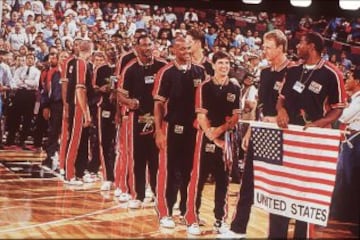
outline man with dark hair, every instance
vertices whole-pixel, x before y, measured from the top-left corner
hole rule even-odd
[[[107,42],[104,57],[106,56],[106,62],[95,67],[92,84],[94,89],[94,97],[92,102],[94,102],[92,112],[93,122],[95,126],[96,133],[94,138],[95,142],[93,144],[96,149],[93,149],[93,153],[98,155],[93,157],[88,166],[88,170],[92,173],[97,173],[97,172],[101,163],[102,169],[103,182],[100,188],[103,191],[108,191],[111,189],[111,185],[114,180],[115,142],[116,129],[115,124],[116,100],[113,96],[116,90],[115,85],[116,83],[114,74],[116,57],[115,50],[115,45]],[[100,160],[93,163],[92,161],[96,160]]]
[[[289,123],[304,126],[304,130],[310,127],[330,128],[332,123],[339,118],[345,105],[345,94],[342,75],[336,67],[320,57],[323,49],[324,43],[323,39],[319,33],[310,32],[301,37],[299,44],[297,46],[297,54],[304,61],[288,68],[284,83],[278,99],[276,107],[277,113],[277,125],[282,128],[287,128]],[[270,214],[269,238],[287,238],[289,218],[273,214]],[[296,220],[295,227],[294,238],[309,238],[308,232],[308,223]]]
[[[120,90],[122,94],[119,100],[123,104],[129,109],[128,128],[128,135],[126,136],[129,148],[131,165],[129,179],[133,179],[135,182],[130,182],[131,193],[132,197],[128,205],[129,208],[140,208],[145,197],[146,173],[146,166],[148,165],[150,177],[150,185],[153,192],[156,193],[156,176],[158,168],[158,153],[153,136],[154,130],[154,101],[152,97],[152,91],[154,83],[154,79],[159,69],[163,67],[167,62],[154,58],[152,53],[153,47],[153,43],[148,35],[142,35],[137,40],[137,49],[138,57],[130,61],[123,70],[120,86]]]
[[[229,180],[228,179],[231,161],[224,161],[225,145],[225,132],[233,128],[238,122],[240,111],[240,85],[235,81],[230,81],[228,75],[230,68],[230,62],[231,58],[229,54],[220,51],[214,54],[213,59],[214,76],[209,79],[200,86],[197,91],[195,110],[197,114],[197,120],[199,127],[197,134],[197,139],[194,156],[194,162],[190,181],[188,191],[187,211],[185,216],[188,226],[187,232],[193,235],[201,235],[198,219],[202,193],[208,174],[212,173],[215,178],[215,206],[214,210],[216,222],[213,224],[218,233],[223,234],[229,231],[229,227],[225,222],[227,214],[226,197]]]
[[[48,141],[46,149],[47,157],[43,163],[55,170],[56,166],[52,159],[55,153],[59,149],[59,145],[58,141],[60,134],[61,130],[61,126],[63,106],[62,102],[61,93],[61,87],[60,80],[61,74],[60,69],[58,64],[59,58],[58,52],[56,48],[51,48],[50,50],[48,59],[49,63],[49,67],[43,72],[42,76],[40,89],[41,97],[40,106],[41,112],[39,112],[44,120],[49,121],[48,132]]]
[[[15,71],[12,86],[16,91],[14,99],[14,112],[13,119],[8,119],[9,126],[9,132],[7,138],[7,145],[14,145],[15,132],[19,129],[21,117],[23,120],[23,127],[20,135],[20,139],[19,144],[23,150],[29,150],[29,148],[25,145],[25,141],[29,135],[31,119],[33,115],[36,95],[35,97],[35,93],[38,88],[40,76],[41,72],[34,66],[35,60],[35,56],[32,54],[26,54],[26,66],[20,67]]]
[[[5,55],[9,52],[2,50],[0,50],[0,118],[2,117],[3,113],[2,111],[3,107],[3,97],[4,92],[10,89],[10,82],[12,79],[12,75],[10,69],[10,68],[7,64],[3,62],[4,55]],[[2,128],[3,124],[0,120],[0,149],[3,149],[3,143],[2,139],[3,133],[2,131],[3,127]]]
[[[114,195],[119,198],[120,201],[124,202],[128,201],[130,197],[128,193],[127,174],[127,170],[128,166],[127,161],[128,157],[126,153],[127,150],[125,149],[127,136],[126,137],[127,128],[127,124],[126,122],[128,118],[127,113],[127,107],[122,105],[122,103],[118,100],[117,101],[115,121],[118,126],[119,135],[117,133],[118,139],[115,140],[119,150],[115,162],[115,166],[114,173],[115,171],[114,182],[115,188]],[[121,79],[122,72],[126,65],[133,59],[137,57],[137,45],[130,51],[122,55],[116,65],[114,74],[118,77],[117,92],[117,99],[121,98],[121,91],[119,83]],[[140,28],[135,31],[134,38],[138,44],[138,38],[142,36],[147,35],[145,29]]]
[[[186,211],[187,188],[190,178],[190,173],[192,169],[196,130],[193,125],[195,118],[195,92],[197,88],[205,78],[205,73],[203,67],[191,63],[191,44],[182,37],[179,37],[174,40],[173,51],[175,56],[175,60],[164,67],[157,74],[153,90],[153,94],[155,102],[154,114],[155,122],[155,134],[156,144],[160,150],[158,178],[157,181],[157,208],[161,227],[174,228],[176,224],[172,218],[173,208],[176,201],[178,192],[180,190],[181,199],[180,204],[180,212],[183,217]]]
[[[348,73],[348,77],[345,83],[345,90],[351,101],[345,109],[339,119],[340,122],[346,125],[347,134],[345,135],[345,139],[342,143],[340,150],[337,171],[336,182],[332,199],[331,211],[330,216],[338,221],[355,223],[350,229],[357,237],[360,232],[359,232],[360,194],[358,190],[358,184],[360,181],[360,133],[360,66],[358,68]]]

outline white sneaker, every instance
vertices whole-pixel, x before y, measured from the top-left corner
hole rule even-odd
[[[154,197],[154,195],[150,186],[149,184],[146,188],[145,193],[145,198],[150,198],[150,199]]]
[[[164,217],[162,218],[161,218],[160,222],[160,226],[164,228],[175,228],[175,223],[172,218],[173,217]]]
[[[220,234],[217,235],[217,238],[224,239],[244,239],[246,238],[246,234],[244,233],[236,233],[232,231],[229,229],[227,232]]]
[[[102,191],[110,191],[111,189],[112,182],[110,181],[104,181],[101,186],[100,189]]]
[[[135,199],[137,200],[130,200],[128,203],[128,208],[133,209],[140,209],[142,206],[142,201]]]
[[[54,152],[56,153],[50,158],[53,160],[52,163],[52,170],[56,170],[59,166],[59,161],[58,152]]]
[[[230,231],[230,227],[229,226],[226,222],[222,221],[216,221],[214,224],[214,228],[217,233],[222,234],[226,233],[226,232]]]
[[[119,201],[122,202],[126,202],[130,200],[131,198],[131,196],[127,193],[121,193],[119,197]]]
[[[77,185],[78,186],[83,185],[83,181],[79,180],[75,178],[73,178],[67,181],[65,181],[66,184],[73,185]]]
[[[116,188],[114,191],[114,195],[115,197],[119,197],[121,195],[122,191],[121,192],[120,188]]]
[[[201,230],[198,224],[196,223],[195,223],[191,224],[191,225],[187,227],[187,233],[193,235],[201,235]]]
[[[96,181],[92,178],[92,177],[90,173],[85,173],[85,176],[84,174],[83,179],[84,183],[92,183]]]

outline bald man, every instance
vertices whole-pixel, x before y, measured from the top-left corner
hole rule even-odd
[[[154,111],[155,125],[155,136],[156,144],[160,151],[159,160],[159,166],[157,184],[157,208],[160,220],[160,226],[167,228],[175,228],[175,223],[172,218],[172,211],[179,189],[181,194],[180,209],[182,218],[186,211],[187,189],[192,168],[196,134],[196,129],[192,126],[196,117],[195,112],[195,92],[197,88],[205,78],[205,70],[202,66],[191,63],[191,43],[182,37],[177,37],[174,42],[173,48],[175,60],[166,65],[160,70],[156,76],[153,92],[153,96],[155,101]]]

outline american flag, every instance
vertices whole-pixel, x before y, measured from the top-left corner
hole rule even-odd
[[[251,123],[251,137],[253,145],[254,159],[254,167],[255,205],[273,213],[305,221],[322,225],[326,225],[328,217],[329,208],[335,180],[340,138],[340,133],[338,130],[314,128],[303,131],[301,126],[291,126],[287,129],[279,129],[275,124],[255,123]],[[284,202],[282,208],[271,205],[271,201],[266,201],[267,198],[276,199]],[[320,218],[313,215],[317,213],[303,213],[307,206],[312,212],[320,211],[323,216]],[[312,208],[321,210],[311,210]]]

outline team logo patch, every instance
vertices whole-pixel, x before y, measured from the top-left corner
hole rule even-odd
[[[213,144],[207,143],[205,146],[205,152],[214,153],[215,153],[215,148],[216,148],[215,144]]]
[[[236,95],[231,93],[228,93],[227,96],[227,101],[230,102],[234,102],[236,98]]]
[[[194,83],[194,87],[198,87],[201,83],[201,79],[194,79],[193,82]]]
[[[70,75],[73,71],[73,66],[70,66],[69,69],[69,70]]]
[[[174,133],[179,134],[183,134],[184,130],[184,126],[179,125],[175,125],[174,128]]]
[[[314,81],[312,81],[309,86],[308,89],[313,92],[317,94],[319,94],[322,88],[322,85]]]
[[[279,91],[281,86],[281,82],[277,81],[276,81],[273,87],[273,88],[275,91]]]
[[[154,76],[145,76],[144,80],[145,78],[145,84],[153,84],[154,82]]]

